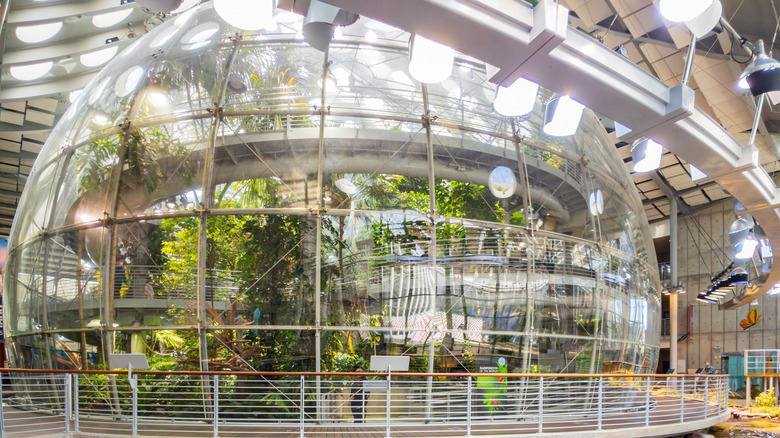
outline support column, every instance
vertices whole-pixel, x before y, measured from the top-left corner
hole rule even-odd
[[[676,197],[672,196],[670,199],[670,257],[671,283],[670,287],[676,289],[678,282],[678,255],[677,251],[678,247],[678,226],[677,221],[678,209]],[[677,367],[678,355],[678,348],[677,344],[678,334],[678,294],[674,291],[670,291],[670,368],[675,370],[674,373],[678,373]]]

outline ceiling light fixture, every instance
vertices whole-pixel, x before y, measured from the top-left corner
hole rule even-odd
[[[27,81],[38,79],[46,75],[51,69],[53,65],[53,61],[46,61],[41,63],[22,65],[14,65],[9,68],[9,73],[18,80]]]
[[[696,38],[701,38],[708,34],[719,22],[723,11],[723,8],[720,0],[708,0],[709,6],[703,11],[694,17],[688,20],[685,20],[685,25]],[[677,0],[675,6],[677,9],[681,8],[680,4],[686,2],[681,2]]]
[[[214,8],[219,16],[230,25],[243,30],[254,31],[266,28],[275,28],[276,24],[273,18],[274,0],[214,0]]]
[[[780,62],[767,54],[765,48],[763,40],[757,40],[755,44],[754,54],[754,58],[740,76],[737,86],[744,90],[749,90],[753,96],[757,96],[769,92],[780,90]]]
[[[499,114],[512,117],[526,115],[533,111],[539,87],[537,83],[533,82],[521,77],[508,87],[501,85],[498,86],[493,104],[494,108]]]
[[[550,136],[560,137],[573,135],[578,128],[585,106],[565,95],[556,98],[549,102],[545,109],[543,132]]]
[[[118,50],[118,46],[113,46],[107,48],[83,54],[80,57],[80,62],[86,67],[90,68],[99,66],[104,64],[110,60],[116,54]]]
[[[355,22],[359,17],[358,15],[340,8],[322,2],[318,0],[311,0],[305,17],[303,22],[302,33],[305,40],[312,47],[322,52],[326,51],[330,43],[334,36],[334,26],[346,26]]]
[[[131,7],[107,13],[95,15],[92,19],[93,26],[100,28],[104,28],[112,26],[117,24],[128,18],[132,14],[133,10]]]
[[[446,45],[439,43],[419,35],[413,34],[411,42],[409,69],[410,74],[417,80],[424,83],[435,83],[440,82],[449,77],[451,73],[454,61],[454,50]]]
[[[636,141],[631,149],[632,160],[634,164],[633,167],[633,172],[642,173],[657,170],[660,166],[663,153],[663,146],[649,138],[645,138]]]
[[[749,237],[751,232],[756,224],[751,214],[738,217],[729,227],[728,234],[730,243],[735,245]]]
[[[25,26],[18,26],[16,29],[16,35],[19,40],[26,43],[37,43],[45,41],[53,37],[62,29],[63,25],[62,21],[58,21],[56,22]]]

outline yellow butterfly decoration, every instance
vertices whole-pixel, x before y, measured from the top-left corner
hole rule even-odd
[[[757,308],[752,308],[748,314],[747,318],[742,320],[739,324],[744,330],[746,330],[756,324],[760,319],[762,315],[758,314]]]

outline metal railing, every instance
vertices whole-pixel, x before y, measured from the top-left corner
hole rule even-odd
[[[5,383],[5,395],[0,413],[0,437],[58,433],[157,435],[174,432],[188,436],[362,436],[368,433],[389,437],[398,435],[415,436],[441,431],[458,437],[480,434],[507,435],[593,431],[678,426],[680,431],[702,427],[702,420],[714,424],[727,416],[727,375],[629,375],[611,374],[591,375],[543,374],[305,373],[144,372],[137,373],[93,371],[83,372],[0,370]]]

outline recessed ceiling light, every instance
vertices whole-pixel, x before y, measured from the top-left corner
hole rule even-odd
[[[20,26],[16,27],[16,35],[19,40],[26,43],[36,43],[45,41],[51,38],[55,35],[62,29],[63,25],[62,21],[47,23],[38,25]]]
[[[116,54],[118,50],[118,45],[110,47],[87,53],[80,55],[80,62],[86,67],[96,67],[106,63]]]
[[[92,21],[93,25],[99,28],[103,28],[112,26],[121,22],[127,18],[132,14],[133,10],[132,8],[127,8],[125,9],[119,10],[112,12],[97,15],[93,16]]]
[[[19,80],[26,81],[34,80],[40,78],[48,73],[51,69],[53,65],[53,61],[46,61],[46,62],[24,65],[19,65],[11,66],[9,70],[10,74],[15,78]]]

